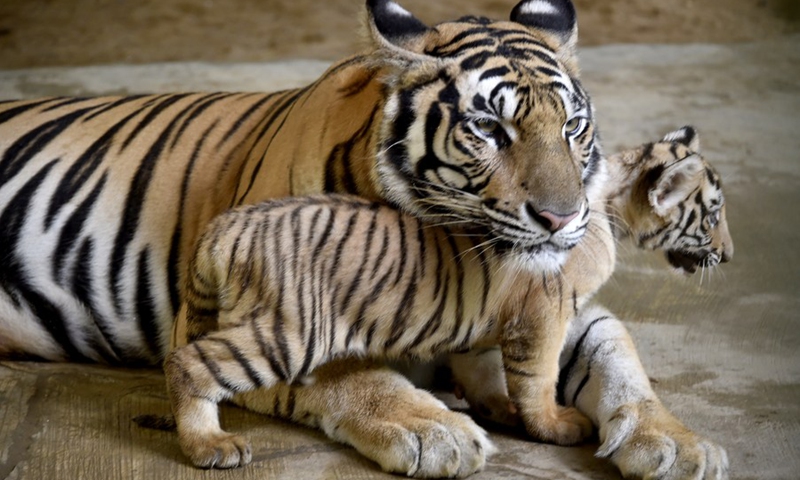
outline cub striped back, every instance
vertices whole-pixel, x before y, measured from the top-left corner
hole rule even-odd
[[[511,270],[480,233],[424,225],[417,219],[394,209],[351,196],[331,195],[279,200],[236,209],[217,218],[201,238],[190,266],[186,305],[175,324],[181,344],[248,322],[266,347],[252,353],[267,352],[270,366],[279,366],[276,373],[281,380],[291,380],[335,356],[354,354],[387,357],[408,357],[429,358],[444,351],[465,348],[493,332],[500,284]]]

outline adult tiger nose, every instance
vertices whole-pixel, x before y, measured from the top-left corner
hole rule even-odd
[[[562,229],[571,221],[576,218],[579,212],[577,211],[564,215],[559,214],[546,210],[537,211],[531,204],[527,204],[526,207],[529,215],[548,230],[552,233],[554,233]]]

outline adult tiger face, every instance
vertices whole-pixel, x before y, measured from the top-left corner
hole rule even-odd
[[[510,21],[496,22],[481,18],[468,17],[429,28],[393,2],[371,1],[370,22],[372,34],[379,44],[375,59],[389,72],[385,77],[387,96],[378,142],[378,176],[387,198],[396,205],[432,223],[462,223],[468,228],[478,228],[487,233],[491,244],[522,259],[525,264],[547,271],[558,270],[585,232],[589,218],[589,203],[602,157],[595,136],[593,112],[589,97],[578,82],[574,49],[577,33],[574,7],[569,1],[559,0],[522,1],[511,12]]]

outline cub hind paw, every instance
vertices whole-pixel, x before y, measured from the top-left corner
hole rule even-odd
[[[193,464],[199,468],[210,469],[214,468],[223,469],[239,467],[250,463],[252,459],[252,453],[250,444],[243,436],[222,432],[204,436],[197,435],[190,437],[185,437],[180,439],[181,448]]]
[[[534,415],[524,415],[525,427],[530,435],[541,441],[564,446],[574,445],[580,443],[592,434],[593,428],[591,421],[575,408],[558,406],[554,409]]]

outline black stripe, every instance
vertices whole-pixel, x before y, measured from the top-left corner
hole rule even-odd
[[[573,311],[574,316],[578,316],[578,305],[577,290],[573,289],[572,295]]]
[[[123,352],[114,341],[114,337],[106,321],[99,312],[92,297],[94,292],[93,286],[95,277],[92,275],[91,268],[94,244],[92,238],[87,238],[82,244],[78,252],[78,256],[76,260],[71,282],[71,289],[77,299],[86,307],[93,322],[103,340],[97,339],[90,344],[97,354],[101,356],[106,363],[113,365],[125,365],[130,367],[141,363],[140,359]]]
[[[224,134],[215,147],[216,150],[219,150],[223,144],[230,140],[246,121],[261,107],[267,102],[274,98],[278,94],[276,93],[265,96],[252,105],[239,117],[235,121],[228,131]]]
[[[384,264],[383,259],[385,259],[389,244],[389,226],[384,225],[381,238],[381,245],[370,273],[369,280],[373,281],[379,270]],[[423,234],[422,228],[418,228],[418,235],[422,236]],[[424,249],[421,253],[420,258],[424,258]],[[424,270],[424,262],[422,262],[423,268]]]
[[[257,371],[252,365],[245,354],[235,345],[227,339],[217,338],[211,337],[206,340],[223,344],[230,352],[233,357],[241,366],[247,375],[252,384],[253,384],[257,387],[263,387],[265,385]]]
[[[365,244],[363,248],[364,253],[351,283],[341,301],[341,305],[339,311],[341,314],[345,313],[357,290],[361,283],[364,271],[368,262],[377,225],[377,204],[373,204],[368,211],[371,217],[370,222],[367,228],[367,234]],[[352,270],[353,265],[348,265],[348,270]]]
[[[596,346],[592,353],[588,358],[587,365],[586,374],[579,384],[576,390],[573,395],[572,401],[572,405],[574,406],[581,392],[587,383],[591,376],[591,370],[594,358],[604,343],[611,341],[612,340],[607,340],[602,342]]]
[[[509,374],[531,378],[535,377],[536,375],[529,372],[523,371],[511,366],[504,363],[503,368],[506,373]]]
[[[162,154],[167,141],[178,123],[190,110],[191,105],[175,115],[167,126],[161,130],[161,134],[141,160],[127,192],[125,205],[114,243],[112,252],[111,263],[114,267],[111,273],[111,288],[115,309],[118,314],[122,314],[121,281],[120,277],[124,269],[126,250],[132,242],[138,230],[140,217],[146,203],[146,196],[158,162],[162,158]],[[155,321],[154,319],[139,319],[140,322],[151,323]],[[154,109],[162,112],[165,102]],[[181,95],[170,98],[175,101],[187,95]],[[171,318],[174,314],[175,309],[168,313]],[[142,121],[139,126],[146,123]]]
[[[356,315],[355,316],[356,320],[350,327],[345,339],[345,346],[348,347],[351,342],[353,337],[360,331],[366,321],[365,315],[366,313],[366,309],[377,301],[384,289],[388,281],[391,271],[389,269],[381,278],[364,301],[360,306]],[[331,331],[331,345],[333,345],[334,335],[334,330],[332,326]],[[331,325],[335,325],[332,321]],[[365,346],[369,346],[366,342]]]
[[[330,270],[329,270],[327,278],[327,284],[332,285],[333,277],[338,269],[345,244],[352,234],[352,232],[357,221],[358,211],[355,211],[349,218],[344,232],[339,239],[336,248]],[[341,307],[338,312],[342,312]]]
[[[390,334],[384,344],[384,350],[389,350],[395,345],[406,331],[408,327],[408,320],[415,307],[414,300],[417,294],[417,282],[419,265],[425,261],[423,256],[421,261],[416,262],[409,282],[404,292],[402,300],[390,328]]]
[[[282,128],[287,119],[290,115],[293,107],[299,97],[307,91],[310,87],[305,87],[294,92],[287,100],[275,108],[271,109],[262,129],[257,137],[260,140],[263,136],[282,113],[288,108],[290,109],[270,137],[259,160],[256,164],[250,176],[250,179],[246,189],[241,195],[238,195],[238,184],[237,187],[237,195],[234,196],[237,204],[241,204],[250,192],[267,156],[270,147]],[[260,142],[256,141],[254,145]]]
[[[510,69],[506,66],[501,66],[485,70],[479,77],[479,82],[489,78],[496,77],[500,77],[504,76],[510,72]]]
[[[183,136],[185,132],[194,121],[207,109],[228,98],[234,94],[227,93],[216,93],[212,94],[206,95],[194,101],[187,110],[193,108],[195,109],[184,119],[183,123],[174,136],[169,148],[170,150],[174,149]],[[196,141],[196,137],[192,136],[188,142],[192,143]],[[213,123],[217,123],[220,119],[216,119]]]
[[[586,337],[594,326],[601,321],[613,318],[609,316],[602,316],[592,321],[587,327],[576,343],[569,360],[560,371],[557,387],[557,400],[560,405],[565,405],[565,390],[572,370],[577,362]]]
[[[149,263],[150,253],[150,248],[146,247],[139,255],[137,274],[136,299],[136,314],[139,327],[144,337],[145,342],[150,351],[155,358],[161,358],[163,351],[162,352],[160,324],[157,320],[156,300],[152,291],[158,288],[153,285],[154,281]]]
[[[260,349],[261,354],[268,362],[274,374],[279,377],[282,381],[286,381],[288,377],[287,373],[274,355],[273,349],[268,346],[259,327],[261,322],[258,316],[253,316],[251,323],[256,341]]]
[[[102,163],[112,145],[116,135],[129,121],[141,112],[135,111],[116,123],[101,136],[79,157],[71,163],[69,169],[62,177],[51,198],[45,221],[45,227],[49,229],[58,211],[70,203],[83,185],[88,181],[91,176]]]
[[[407,267],[408,262],[406,234],[405,215],[398,215],[397,232],[397,236],[400,243],[398,249],[400,256],[398,263],[398,269],[393,284],[397,285],[401,279]]]
[[[326,192],[344,192],[354,194],[359,194],[360,190],[356,181],[352,164],[352,152],[355,146],[360,142],[366,138],[369,133],[373,130],[373,125],[380,110],[379,106],[375,106],[367,120],[347,141],[339,143],[333,147],[326,161],[324,183]]]
[[[69,97],[71,98],[66,98],[59,102],[55,104],[42,109],[41,113],[49,112],[62,107],[73,105],[77,103],[83,103],[87,101],[91,101],[96,100],[96,98],[86,97]],[[93,108],[98,107],[102,107],[107,104],[103,104],[101,105],[94,105]]]
[[[454,48],[458,48],[457,44],[466,38],[472,35],[486,35],[489,31],[484,27],[478,27],[465,30],[461,32],[445,43],[426,50],[426,53],[433,56],[438,56],[452,52]]]
[[[166,97],[166,99],[153,107],[137,125],[130,134],[123,142],[120,148],[120,152],[124,152],[127,148],[146,127],[156,119],[159,115],[162,112],[177,102],[189,96],[191,94],[174,94]]]
[[[62,228],[59,235],[59,239],[52,257],[52,277],[57,280],[62,276],[63,272],[64,263],[69,253],[83,229],[84,225],[103,189],[108,178],[108,174],[104,173],[92,190],[75,210]]]
[[[6,149],[0,162],[0,188],[7,183],[23,169],[28,162],[41,152],[58,136],[68,128],[83,115],[90,111],[94,108],[85,108],[68,114],[45,123],[27,132]]]
[[[580,393],[587,383],[591,375],[591,366],[588,366],[586,375],[584,377],[580,382],[573,396],[571,405],[574,406]]]
[[[171,239],[167,267],[168,286],[172,311],[177,312],[179,307],[180,299],[179,291],[180,287],[179,271],[181,267],[180,250],[183,237],[183,224],[185,213],[186,204],[189,197],[189,190],[196,163],[200,157],[200,153],[210,133],[217,125],[219,121],[214,121],[202,134],[199,138],[196,144],[189,161],[183,173],[180,198],[176,218],[176,222]]]
[[[290,347],[285,334],[284,327],[284,311],[285,293],[286,287],[289,283],[284,262],[278,260],[277,265],[278,269],[277,274],[278,288],[278,292],[274,310],[275,319],[272,326],[272,330],[275,346],[283,362],[284,370],[289,378],[294,378],[294,371],[291,367],[291,357]],[[285,258],[285,253],[281,250],[282,244],[280,237],[277,234],[275,240],[276,251],[280,258]],[[286,228],[286,215],[281,215],[275,229],[278,233],[282,231]]]
[[[291,265],[290,274],[292,278],[293,284],[298,286],[298,291],[296,295],[298,299],[297,303],[299,316],[298,321],[300,329],[299,334],[302,340],[306,335],[306,304],[303,289],[305,283],[302,278],[302,272],[299,271],[300,253],[300,245],[303,237],[302,230],[302,225],[300,215],[302,212],[302,207],[296,207],[292,209],[290,216],[290,230],[292,234],[292,253],[289,260]]]
[[[70,360],[84,362],[90,361],[74,344],[67,324],[68,320],[62,311],[43,294],[39,292],[29,283],[24,267],[15,253],[16,248],[21,239],[21,235],[26,219],[26,215],[30,213],[34,195],[58,160],[53,160],[47,164],[36,174],[31,177],[8,203],[0,216],[0,243],[4,249],[4,254],[0,256],[0,287],[6,291],[9,296],[25,303],[54,341],[59,345]]]
[[[226,379],[218,365],[210,358],[206,354],[200,346],[200,342],[196,342],[190,345],[193,345],[198,355],[200,360],[206,367],[218,385],[232,393],[236,392],[238,389]]]
[[[97,110],[91,114],[82,119],[83,123],[90,121],[106,112],[117,108],[128,103],[136,101],[140,99],[148,97],[150,95],[132,95],[128,96],[122,97],[115,101],[107,104],[101,108]]]
[[[0,113],[0,125],[9,121],[16,117],[36,108],[37,107],[49,103],[60,100],[60,98],[49,98],[41,100],[25,103],[8,109]]]

